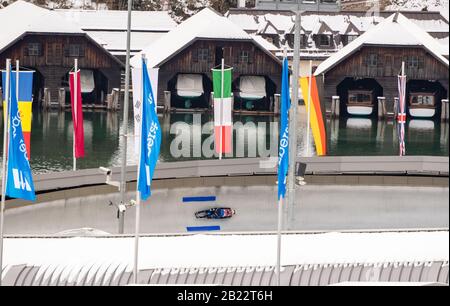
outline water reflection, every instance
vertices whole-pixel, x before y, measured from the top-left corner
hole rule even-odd
[[[71,169],[72,158],[73,130],[72,120],[70,112],[35,112],[33,116],[31,144],[31,166],[35,172],[41,172],[67,170]],[[84,112],[85,149],[87,158],[77,160],[78,168],[84,168],[97,167],[100,165],[109,165],[111,161],[111,156],[118,150],[119,138],[119,120],[116,114],[104,112]]]
[[[161,118],[163,128],[163,138],[161,152],[161,157],[163,161],[185,160],[215,158],[219,158],[214,149],[214,126],[212,114],[171,114]],[[278,128],[278,124],[272,117],[266,116],[234,116],[232,149],[232,153],[224,155],[225,158],[244,157],[268,157],[277,155]]]
[[[328,120],[329,136],[329,154],[338,156],[347,155],[398,155],[398,146],[397,123],[391,120],[382,120],[363,118],[340,118],[342,119]],[[448,156],[448,123],[442,123],[438,121],[415,119],[407,120],[405,138],[407,155],[425,155]]]
[[[398,139],[396,125],[392,120],[382,121],[364,118],[343,118],[327,121],[329,155],[398,155]],[[80,169],[104,166],[120,166],[123,145],[121,134],[127,131],[128,165],[136,164],[137,158],[134,135],[133,118],[131,113],[127,128],[122,125],[122,114],[100,111],[85,111],[84,116],[86,158],[78,160],[77,164]],[[210,114],[168,114],[159,116],[162,129],[161,163],[179,160],[188,160],[218,158],[214,153],[213,118]],[[72,168],[72,120],[70,112],[45,112],[35,111],[33,115],[31,145],[31,166],[35,173],[69,170]],[[234,115],[233,154],[224,157],[264,157],[277,155],[278,130],[279,123],[277,117],[265,116]],[[414,119],[407,122],[406,129],[407,155],[435,155],[448,156],[449,124],[436,121]],[[306,156],[306,114],[300,106],[298,121],[298,156]],[[310,138],[311,153],[315,154],[312,135]]]

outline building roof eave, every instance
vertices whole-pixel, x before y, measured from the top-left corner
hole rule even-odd
[[[92,43],[97,47],[101,49],[115,62],[122,68],[125,68],[125,64],[123,63],[106,49],[86,33],[67,33],[57,32],[53,33],[47,32],[38,32],[26,31],[17,37],[7,45],[1,49],[0,50],[0,54],[2,53],[9,48],[14,45],[19,41],[22,40],[25,36],[30,35],[62,35],[60,36],[67,35],[85,37]]]

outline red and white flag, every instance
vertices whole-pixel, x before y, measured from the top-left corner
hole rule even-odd
[[[74,131],[74,144],[75,158],[81,158],[85,156],[84,143],[83,113],[82,108],[81,82],[81,81],[80,70],[76,72],[70,72],[70,86],[71,100],[72,116]]]
[[[406,114],[406,80],[407,82],[406,75],[398,75],[399,104],[398,109],[397,124],[399,143],[399,156],[405,156],[406,154],[405,134]]]

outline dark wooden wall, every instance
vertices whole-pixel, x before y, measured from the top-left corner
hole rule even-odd
[[[207,75],[211,80],[211,69],[216,66],[216,63],[220,63],[220,59],[215,59],[216,47],[220,47],[224,48],[224,54],[225,64],[233,67],[233,81],[242,75],[264,75],[269,77],[277,86],[277,92],[280,92],[281,76],[281,64],[263,51],[257,46],[251,42],[204,40],[198,40],[160,66],[158,85],[158,98],[159,104],[163,104],[164,92],[167,88],[168,82],[178,73],[201,73]],[[198,49],[208,48],[210,56],[207,61],[198,60],[196,56]],[[249,50],[250,59],[248,63],[239,63],[238,56],[241,50]]]
[[[328,108],[330,106],[332,96],[336,94],[336,88],[346,77],[361,78],[374,78],[383,88],[383,95],[387,100],[388,107],[392,110],[394,98],[398,96],[397,77],[401,70],[402,61],[407,62],[407,57],[417,56],[420,61],[419,68],[410,69],[407,64],[405,70],[408,80],[430,80],[439,81],[446,90],[448,96],[449,82],[449,68],[425,50],[421,48],[395,47],[364,47],[339,64],[334,67],[324,75],[319,77],[323,87],[323,98]],[[367,62],[367,58],[369,54],[376,54],[378,57],[378,65],[375,67],[370,67]]]
[[[61,80],[73,66],[75,57],[69,56],[66,51],[67,47],[71,44],[77,44],[81,46],[82,50],[81,56],[77,57],[79,68],[83,69],[96,69],[103,72],[108,79],[108,91],[111,91],[113,87],[120,87],[120,74],[122,66],[109,55],[106,50],[100,48],[84,35],[38,35],[34,34],[26,36],[0,54],[0,66],[4,67],[5,60],[8,58],[12,59],[13,63],[18,59],[21,66],[37,70],[44,76],[44,86],[50,89],[53,100],[57,99],[57,92],[61,85]],[[28,56],[27,49],[29,43],[39,43],[41,46],[41,53],[36,56]]]

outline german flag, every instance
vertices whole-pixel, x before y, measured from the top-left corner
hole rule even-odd
[[[309,102],[308,99],[309,96],[311,97],[310,114],[311,129],[313,134],[317,155],[322,156],[327,155],[327,144],[326,131],[324,119],[324,111],[321,106],[320,102],[319,95],[316,78],[315,75],[311,77],[300,77],[300,84],[305,104],[308,107]],[[311,79],[311,91],[310,96],[309,93],[309,83]]]

